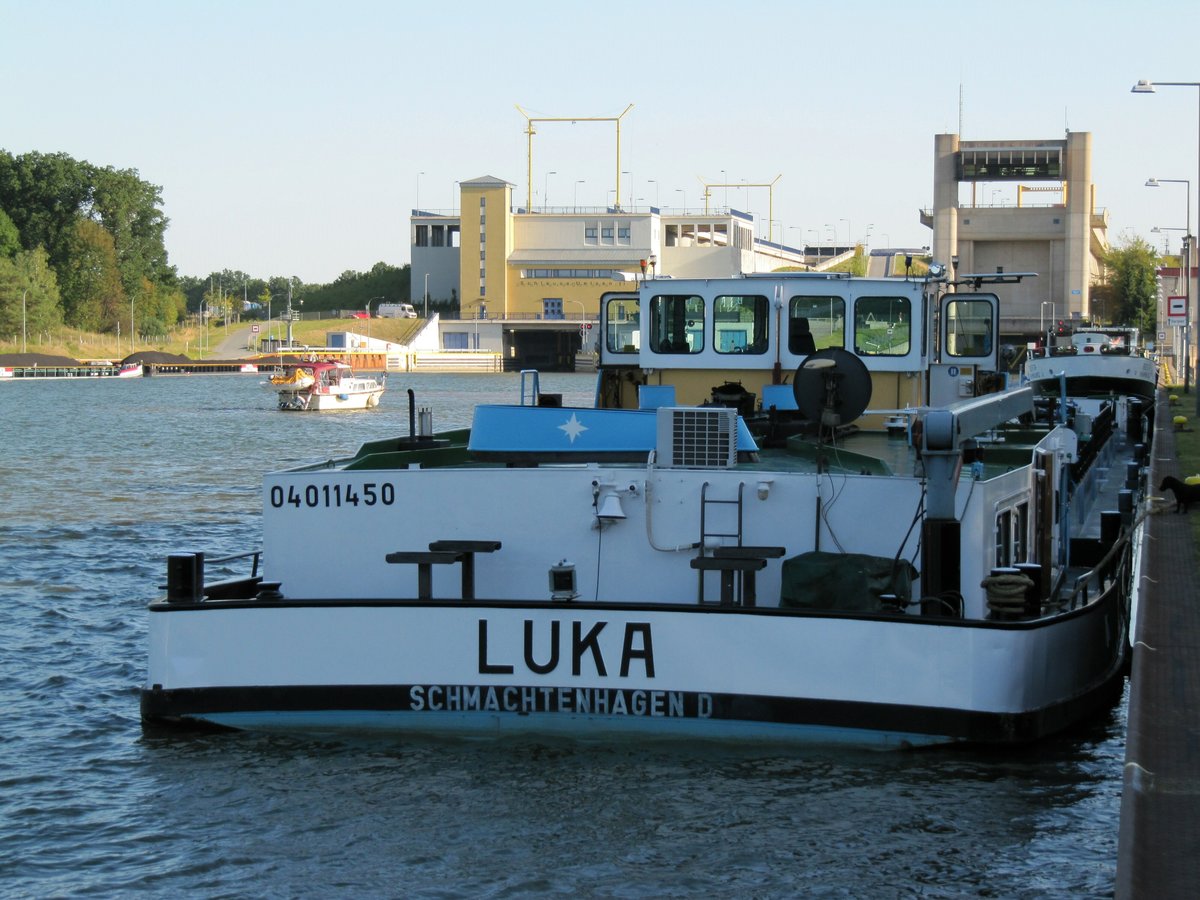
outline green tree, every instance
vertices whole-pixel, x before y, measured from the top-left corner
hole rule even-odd
[[[1101,282],[1092,286],[1090,299],[1094,314],[1092,318],[1106,320],[1110,323],[1137,327],[1144,333],[1154,334],[1157,315],[1156,270],[1159,258],[1151,246],[1139,236],[1122,245],[1112,247],[1103,258],[1104,272]]]
[[[63,323],[57,281],[45,250],[38,248],[31,251],[20,251],[12,257],[0,256],[0,334],[7,340],[18,341],[23,333],[31,335],[58,327]]]
[[[173,281],[174,274],[168,267],[164,239],[168,220],[160,209],[162,203],[161,188],[141,180],[136,170],[88,167],[91,185],[91,213],[112,236],[122,280],[127,292],[133,293],[143,277],[158,285]]]
[[[72,259],[80,238],[77,222],[82,218],[95,222],[110,235],[124,293],[136,293],[143,277],[160,287],[173,287],[178,276],[168,262],[163,239],[168,221],[161,211],[161,189],[140,179],[136,170],[94,166],[61,153],[53,154],[29,153],[17,157],[0,149],[0,206],[12,220],[24,250],[44,246],[56,271],[68,312],[83,302],[71,293],[80,273],[67,271],[78,266]]]
[[[114,243],[111,235],[100,225],[91,219],[82,218],[77,220],[69,255],[65,263],[59,267],[65,319],[69,325],[85,330],[100,331],[114,330],[126,311],[126,294],[120,275]]]
[[[15,256],[17,252],[21,250],[20,236],[16,225],[4,210],[0,208],[0,257],[11,258]]]

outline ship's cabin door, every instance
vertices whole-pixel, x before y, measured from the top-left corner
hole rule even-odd
[[[942,296],[939,307],[937,353],[930,375],[930,406],[940,406],[979,395],[993,389],[988,382],[997,370],[998,297],[994,294],[964,293],[950,293]]]

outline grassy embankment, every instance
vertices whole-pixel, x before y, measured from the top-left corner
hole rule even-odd
[[[1175,431],[1176,455],[1180,477],[1200,474],[1200,418],[1196,414],[1196,394],[1183,394],[1181,386],[1176,385],[1168,388],[1168,395],[1178,398],[1169,402],[1170,414],[1172,418],[1180,415],[1187,418],[1187,424],[1184,430]],[[1200,560],[1200,509],[1193,508],[1190,517],[1194,548]],[[1168,500],[1172,496],[1168,493]]]
[[[197,325],[181,326],[162,338],[148,340],[136,339],[131,350],[127,336],[118,340],[115,335],[84,332],[64,327],[48,333],[30,334],[26,340],[25,352],[71,357],[79,360],[100,359],[122,359],[136,351],[155,351],[183,355],[196,359],[201,358],[200,348],[201,330]],[[327,332],[348,331],[405,344],[423,321],[419,319],[371,319],[369,325],[366,320],[344,319],[323,319],[293,323],[292,333],[294,342],[311,346],[323,346]],[[222,324],[211,324],[204,336],[204,358],[216,355],[215,350],[232,334],[244,333],[253,322],[232,323],[227,330]],[[22,347],[19,335],[15,341],[0,340],[0,354],[21,353]],[[271,335],[286,338],[286,324],[276,321],[271,324]],[[267,323],[260,321],[260,337],[267,337]]]

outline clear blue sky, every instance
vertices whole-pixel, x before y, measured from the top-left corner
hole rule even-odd
[[[0,0],[0,146],[12,153],[61,151],[99,165],[133,169],[163,189],[170,259],[182,274],[203,275],[225,267],[322,283],[347,270],[408,262],[408,215],[412,207],[451,209],[458,181],[489,174],[511,181],[520,206],[526,199],[526,136],[518,104],[535,116],[614,116],[635,103],[622,122],[622,201],[701,208],[702,181],[768,182],[778,176],[773,209],[790,242],[861,238],[870,223],[874,246],[930,244],[917,210],[931,204],[934,134],[960,131],[965,139],[1054,139],[1068,130],[1092,132],[1097,204],[1110,210],[1113,242],[1134,234],[1177,249],[1181,232],[1151,235],[1152,226],[1184,226],[1184,185],[1144,188],[1147,177],[1191,179],[1193,231],[1197,215],[1198,89],[1165,87],[1152,96],[1129,93],[1135,80],[1200,81],[1200,4],[1184,2],[875,2],[572,2],[454,3],[129,0]],[[535,203],[603,205],[615,185],[615,135],[612,123],[541,124],[533,148]],[[728,204],[768,218],[766,190],[731,189]]]

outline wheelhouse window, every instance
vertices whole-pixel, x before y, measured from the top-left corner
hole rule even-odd
[[[946,351],[949,356],[962,357],[979,357],[991,355],[993,343],[992,324],[992,305],[985,300],[973,299],[962,300],[950,300],[946,305]]]
[[[640,328],[639,301],[636,295],[629,298],[613,299],[608,301],[605,307],[605,345],[608,352],[636,354],[640,347]]]
[[[650,335],[651,349],[659,353],[694,354],[702,352],[704,348],[705,312],[703,298],[695,295],[657,295],[650,299]]]
[[[807,355],[830,347],[843,348],[845,344],[845,302],[840,296],[798,296],[790,299],[788,307],[788,352],[798,355]]]
[[[714,346],[718,353],[742,353],[761,354],[768,351],[769,303],[766,296],[746,296],[724,295],[716,297],[713,306],[714,332]]]
[[[906,297],[859,297],[854,306],[854,351],[860,355],[869,356],[903,356],[909,352],[911,345],[911,302]]]

